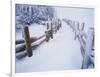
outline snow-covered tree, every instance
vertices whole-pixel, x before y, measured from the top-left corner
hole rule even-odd
[[[19,25],[23,25],[21,26],[26,25],[32,25],[30,24],[35,23],[40,24],[42,20],[43,21],[52,20],[52,19],[54,16],[54,9],[50,6],[36,5],[32,5],[20,4],[16,4],[16,27],[18,28],[22,27]]]

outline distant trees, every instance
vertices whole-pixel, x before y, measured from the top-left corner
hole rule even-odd
[[[42,20],[43,21],[52,20],[52,19],[54,16],[54,8],[53,8],[49,6],[36,5],[32,5],[20,4],[16,4],[16,8],[15,6],[16,10],[16,28],[21,28],[21,26],[26,25],[32,25],[30,24],[35,23],[40,24]]]

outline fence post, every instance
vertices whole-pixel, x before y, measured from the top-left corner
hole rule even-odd
[[[29,32],[28,26],[25,26],[24,29],[24,35],[26,46],[28,56],[31,57],[32,55],[32,50],[30,37]]]
[[[49,28],[49,23],[47,23],[47,31]]]
[[[51,28],[50,32],[51,30],[50,35],[53,40],[53,26],[51,22]]]

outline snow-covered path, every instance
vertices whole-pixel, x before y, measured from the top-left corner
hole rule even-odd
[[[58,70],[76,69],[80,69],[81,67],[82,62],[82,58],[80,50],[78,41],[74,40],[74,35],[70,28],[66,23],[62,22],[62,26],[59,31],[55,34],[54,33],[54,38],[49,41],[50,42],[45,42],[41,45],[35,50],[33,50],[33,56],[31,57],[27,57],[27,56],[24,58],[20,60],[17,60],[16,58],[16,70],[17,74],[19,72],[30,72],[43,71]]]

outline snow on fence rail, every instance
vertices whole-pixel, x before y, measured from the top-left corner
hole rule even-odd
[[[16,53],[23,52],[26,48],[26,44],[24,39],[19,39],[21,40],[16,40]],[[28,40],[32,41],[30,42],[31,44],[33,48],[33,45],[32,44],[35,43],[34,45],[36,45],[37,41],[38,42],[39,45],[39,42],[38,41],[42,39],[41,38],[45,37],[45,35],[43,35],[37,38],[35,37],[32,37]]]
[[[16,42],[16,53],[23,52],[25,50],[27,50],[27,53],[30,58],[32,55],[32,50],[36,48],[40,45],[45,41],[49,42],[48,41],[51,39],[49,38],[53,39],[53,34],[55,33],[60,29],[61,25],[61,21],[59,19],[57,23],[56,21],[56,23],[50,22],[46,24],[47,28],[47,29],[44,33],[44,34],[37,38],[38,37],[30,37],[29,29],[28,26],[24,26],[24,30],[23,31],[24,35],[24,39],[16,40],[15,44]]]
[[[87,68],[89,68],[89,64],[90,66],[92,63],[92,67],[94,67],[94,62],[93,57],[94,59],[93,53],[91,56],[91,51],[93,51],[94,50],[92,46],[93,44],[94,46],[93,42],[94,44],[94,28],[92,28],[92,31],[90,27],[89,30],[88,34],[86,34],[84,30],[85,25],[84,21],[83,24],[82,22],[80,26],[80,23],[75,21],[74,21],[64,18],[63,21],[67,23],[67,24],[72,30],[75,34],[74,40],[78,39],[79,43],[80,43],[80,47],[81,53],[83,57],[82,66],[81,67],[82,69]],[[81,28],[79,27],[81,26]],[[90,61],[90,65],[89,63]]]

